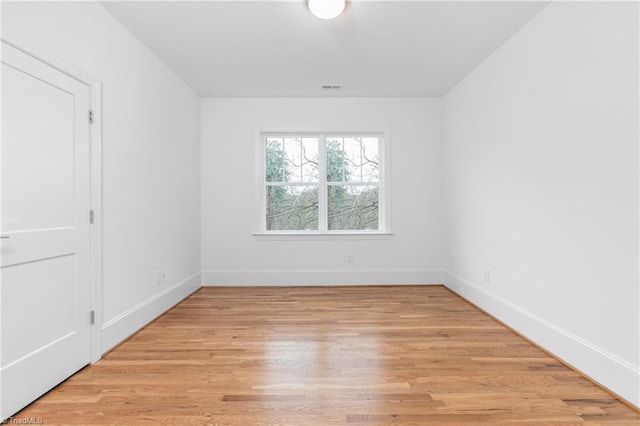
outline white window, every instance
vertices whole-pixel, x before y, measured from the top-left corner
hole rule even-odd
[[[380,233],[385,231],[383,157],[383,134],[263,134],[261,139],[262,147],[263,183],[263,209],[262,213],[263,229],[266,233]]]

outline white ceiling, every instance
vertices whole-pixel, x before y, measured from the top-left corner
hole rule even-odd
[[[351,1],[342,16],[330,21],[319,20],[309,13],[304,0],[294,1],[186,1],[102,2],[103,6],[202,96],[442,96],[544,7],[548,1]],[[322,90],[322,84],[342,84],[342,90]]]

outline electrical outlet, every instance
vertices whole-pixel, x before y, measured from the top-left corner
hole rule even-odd
[[[157,271],[157,280],[156,284],[159,285],[166,281],[167,279],[167,274],[166,270],[159,270],[161,271]]]
[[[490,283],[491,277],[491,272],[488,268],[484,270],[483,279],[484,282],[486,283]]]
[[[353,263],[353,255],[350,253],[348,253],[346,257],[346,263]]]

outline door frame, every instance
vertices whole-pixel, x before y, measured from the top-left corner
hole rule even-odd
[[[94,76],[61,58],[54,55],[45,49],[19,38],[12,34],[0,34],[0,40],[22,52],[54,68],[86,85],[90,92],[90,109],[93,113],[93,121],[90,127],[90,209],[94,211],[94,221],[90,229],[90,256],[91,280],[90,285],[91,303],[90,310],[94,312],[94,322],[91,326],[91,363],[97,362],[103,354],[102,341],[103,307],[103,257],[102,186],[102,82]]]

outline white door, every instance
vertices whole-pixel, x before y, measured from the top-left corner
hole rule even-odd
[[[47,64],[2,42],[1,187],[1,265],[0,304],[1,308],[0,391],[0,412],[2,420],[12,415],[90,362],[90,235],[89,220],[90,198],[90,132],[88,118],[90,99],[89,87]]]

